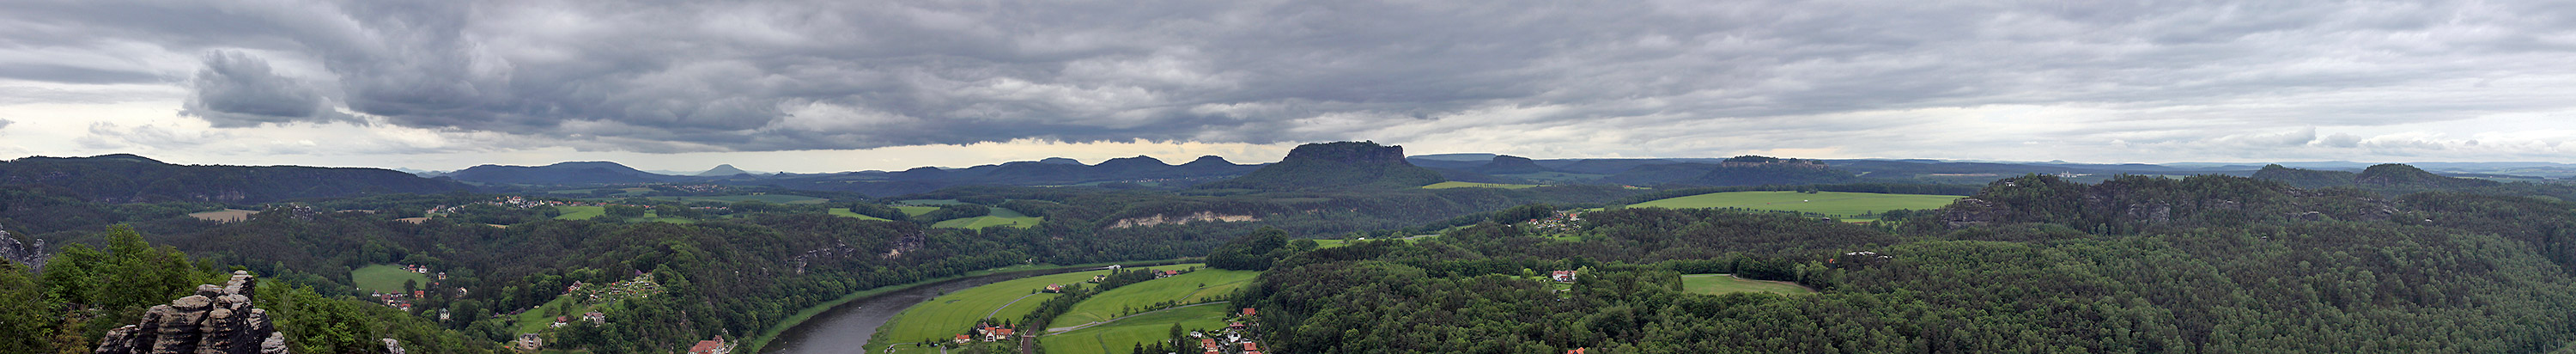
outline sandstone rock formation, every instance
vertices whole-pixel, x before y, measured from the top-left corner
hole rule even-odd
[[[51,256],[46,253],[44,239],[32,239],[32,245],[20,241],[15,238],[3,228],[0,228],[0,259],[12,263],[27,265],[31,269],[41,271],[45,261]]]
[[[251,296],[255,293],[254,277],[237,270],[225,286],[201,285],[196,294],[178,299],[167,305],[154,306],[146,312],[138,325],[130,325],[111,330],[93,353],[104,354],[274,354],[288,353],[283,334],[276,331],[264,310],[253,308]]]

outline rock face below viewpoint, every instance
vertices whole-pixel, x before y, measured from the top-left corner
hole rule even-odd
[[[145,313],[139,324],[112,329],[94,352],[98,354],[265,354],[288,353],[283,335],[275,330],[264,310],[252,308],[255,280],[245,272],[236,272],[225,286],[201,285],[195,295],[180,298],[167,305],[154,306]]]

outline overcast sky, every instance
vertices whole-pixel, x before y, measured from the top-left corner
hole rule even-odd
[[[722,162],[753,170],[811,172],[970,165],[1063,156],[1090,162],[1144,153],[1178,164],[1202,154],[1267,163],[1301,141],[1368,140],[1406,146],[1409,153],[1490,152],[1535,157],[1717,157],[1751,153],[1814,158],[1921,158],[2101,162],[2260,161],[2576,161],[2576,2],[2566,1],[1627,1],[774,1],[14,0],[0,10],[0,158],[135,153],[179,163],[368,166],[448,170],[477,165],[611,159],[644,169],[701,170]]]

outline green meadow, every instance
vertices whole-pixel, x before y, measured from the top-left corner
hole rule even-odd
[[[1035,226],[1042,222],[1043,218],[1030,216],[1005,208],[994,207],[989,209],[991,214],[985,216],[947,220],[932,224],[934,228],[951,228],[982,229],[987,227],[1002,226],[1025,228]],[[907,214],[913,214],[910,210],[906,209]]]
[[[778,204],[821,204],[829,199],[795,195],[769,194],[759,194],[755,195],[703,196],[666,196],[648,197],[658,201],[672,201],[686,203],[708,201],[730,203],[746,201],[757,201]]]
[[[562,213],[554,219],[565,220],[587,220],[605,215],[605,207],[599,206],[556,206]]]
[[[911,343],[927,340],[945,341],[958,334],[966,333],[979,321],[986,318],[1016,320],[1035,310],[1037,305],[1058,295],[1037,291],[1050,284],[1083,284],[1093,276],[1108,274],[1106,270],[1034,276],[998,282],[946,294],[913,306],[898,314],[875,334],[867,347],[871,353],[880,352],[890,343]],[[901,345],[898,350],[909,350],[912,345]]]
[[[1540,185],[1524,184],[1480,183],[1473,182],[1447,181],[1423,186],[1420,188],[1429,189],[1473,188],[1522,189],[1536,187]]]
[[[352,270],[351,277],[356,286],[362,289],[386,293],[397,293],[403,290],[402,284],[406,280],[415,281],[418,286],[425,288],[430,284],[431,280],[428,276],[408,271],[397,265],[383,264],[375,264]]]
[[[1170,327],[1174,324],[1193,330],[1223,328],[1226,324],[1226,315],[1235,308],[1227,304],[1200,305],[1138,315],[1111,323],[1058,334],[1041,337],[1039,343],[1047,354],[1103,354],[1128,353],[1140,343],[1167,339]]]
[[[885,221],[892,221],[887,219],[853,213],[849,208],[830,208],[827,212],[829,215],[864,219],[868,220]]]
[[[1112,319],[1134,309],[1146,308],[1158,303],[1172,302],[1184,305],[1206,302],[1231,294],[1257,276],[1259,272],[1203,268],[1170,278],[1152,280],[1124,286],[1108,291],[1077,304],[1069,311],[1055,320],[1051,326],[1065,327]],[[1185,266],[1157,266],[1162,269],[1179,269]]]
[[[1686,292],[1702,294],[1718,294],[1740,292],[1756,292],[1782,294],[1800,294],[1813,293],[1814,291],[1793,283],[1743,279],[1723,274],[1692,274],[1683,276],[1683,281]]]
[[[1803,193],[1791,191],[1748,191],[1714,193],[1663,199],[1630,205],[1628,207],[1690,208],[1734,208],[1758,210],[1805,212],[1832,216],[1845,221],[1870,221],[1875,219],[1859,216],[1890,210],[1903,209],[1922,210],[1938,208],[1947,205],[1962,196],[1833,192]]]

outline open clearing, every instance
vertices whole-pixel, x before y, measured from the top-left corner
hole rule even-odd
[[[754,195],[701,196],[663,196],[649,197],[649,199],[660,201],[670,201],[686,203],[701,202],[707,201],[729,203],[748,201],[755,201],[779,204],[820,204],[828,201],[828,199],[795,195],[769,194],[756,194]]]
[[[1318,243],[1317,249],[1339,247],[1346,246],[1357,241],[1337,239],[1312,239]],[[1419,235],[1408,237],[1392,239],[1410,243],[1412,243],[1422,238],[1436,236],[1436,235]],[[1369,240],[1386,240],[1385,239],[1371,239]]]
[[[887,219],[853,213],[849,208],[829,208],[827,212],[829,215],[864,219],[868,220],[885,221],[892,221]]]
[[[250,216],[259,212],[256,211],[235,209],[226,209],[221,211],[217,211],[194,213],[188,214],[188,216],[203,220],[223,222],[233,222],[244,221]]]
[[[1226,325],[1225,317],[1236,308],[1226,304],[1217,304],[1180,308],[1140,315],[1119,320],[1108,324],[1086,328],[1040,338],[1040,344],[1049,354],[1098,354],[1129,353],[1138,343],[1165,340],[1171,326],[1176,323],[1187,329],[1219,329]]]
[[[934,223],[931,227],[940,228],[953,228],[980,229],[997,226],[1006,226],[1024,228],[1035,226],[1042,222],[1043,218],[1029,216],[1008,208],[991,207],[989,215],[970,218],[953,219]],[[906,214],[912,214],[908,209]]]
[[[586,220],[605,215],[605,208],[601,206],[557,206],[558,210],[562,212],[554,219],[563,220]]]
[[[1168,302],[1185,305],[1205,302],[1232,294],[1257,276],[1259,272],[1202,268],[1182,275],[1132,284],[1108,291],[1077,304],[1065,314],[1057,318],[1050,327],[1068,327],[1096,321],[1103,321],[1132,313],[1126,312],[1150,307],[1155,304]],[[1176,269],[1168,266],[1160,268]]]
[[[1736,208],[1758,210],[1805,212],[1832,216],[1845,221],[1870,221],[1860,215],[1899,209],[1925,210],[1945,206],[1963,196],[1834,192],[1802,193],[1791,191],[1747,191],[1714,193],[1663,199],[1630,205],[1629,207],[1691,208]]]
[[[1470,182],[1447,181],[1423,186],[1420,188],[1429,189],[1473,188],[1522,189],[1536,187],[1540,185],[1521,184],[1484,183]]]
[[[882,351],[886,344],[919,342],[925,340],[946,340],[970,330],[977,322],[988,317],[1016,321],[1035,309],[1037,305],[1058,294],[1036,292],[1049,284],[1082,284],[1095,275],[1109,274],[1108,270],[1100,270],[1036,276],[1009,280],[945,294],[906,309],[880,328],[867,348],[873,353]]]
[[[351,276],[355,286],[372,291],[386,293],[397,293],[403,290],[402,284],[406,280],[415,281],[417,286],[427,288],[431,281],[428,276],[408,271],[399,266],[386,264],[375,264],[353,270]]]
[[[1793,283],[1742,279],[1726,274],[1692,274],[1682,276],[1686,292],[1704,294],[1718,294],[1740,292],[1758,292],[1780,294],[1807,294],[1815,291]]]
[[[922,206],[895,205],[893,207],[905,213],[906,216],[916,216],[928,213],[939,209],[938,207]]]

